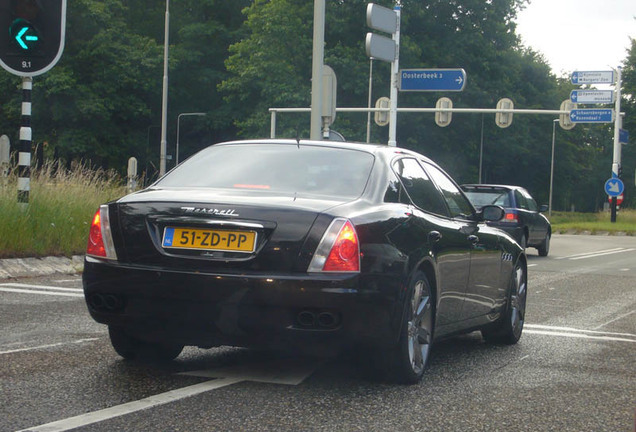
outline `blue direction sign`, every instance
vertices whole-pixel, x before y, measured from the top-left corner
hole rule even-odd
[[[612,197],[622,195],[624,191],[624,184],[621,179],[617,178],[609,178],[605,183],[605,191],[608,196]]]
[[[570,121],[573,123],[611,123],[613,120],[613,109],[575,109],[570,111]]]
[[[609,104],[614,103],[614,90],[573,90],[570,94],[570,98],[571,102],[575,103],[586,104]]]
[[[614,72],[610,70],[611,71],[576,71],[572,73],[571,78],[571,83],[576,85],[587,84],[614,84]]]
[[[466,74],[464,69],[404,69],[400,70],[399,89],[402,91],[462,91],[466,83]]]
[[[628,144],[629,140],[629,133],[627,130],[623,129],[619,129],[619,142],[623,144]]]

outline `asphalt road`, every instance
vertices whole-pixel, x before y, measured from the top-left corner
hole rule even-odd
[[[0,431],[310,431],[634,431],[636,397],[636,237],[564,236],[554,235],[550,257],[538,257],[534,249],[529,249],[529,289],[527,323],[521,341],[513,347],[485,345],[478,332],[436,343],[424,380],[416,386],[399,386],[364,377],[348,357],[327,360],[280,356],[269,353],[229,348],[206,349],[188,348],[170,365],[141,365],[122,361],[111,349],[105,327],[93,322],[85,310],[79,276],[57,276],[0,280]]]

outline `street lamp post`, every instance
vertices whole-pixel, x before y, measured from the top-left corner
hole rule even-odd
[[[176,157],[175,166],[179,164],[179,151],[180,129],[180,121],[182,116],[205,116],[206,114],[207,113],[199,112],[194,112],[190,113],[182,113],[178,115],[177,127],[176,148]]]
[[[553,186],[554,162],[555,143],[555,139],[556,123],[559,122],[559,119],[554,119],[553,122],[552,141],[551,158],[550,181],[549,197],[548,214],[550,218],[552,214],[552,208]]]
[[[166,0],[166,5],[164,31],[164,50],[162,96],[162,111],[161,132],[160,155],[160,176],[164,175],[166,171],[167,147],[167,116],[168,94],[168,66],[169,44],[169,0]]]

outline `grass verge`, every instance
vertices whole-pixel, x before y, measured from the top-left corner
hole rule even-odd
[[[623,209],[618,211],[615,224],[610,221],[611,216],[610,212],[590,213],[554,212],[550,219],[554,233],[567,233],[614,234],[623,234],[632,236],[636,235],[636,210],[630,209]]]
[[[17,181],[15,169],[6,179],[0,179],[0,258],[55,256],[70,256],[84,253],[90,223],[95,212],[100,204],[123,195],[126,191],[122,181],[115,173],[101,170],[92,170],[78,163],[69,171],[57,165],[49,164],[31,175],[29,201],[27,206],[17,204]]]

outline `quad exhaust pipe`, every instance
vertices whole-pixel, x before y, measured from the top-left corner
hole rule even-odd
[[[340,313],[326,310],[307,310],[309,309],[300,311],[296,318],[297,323],[301,328],[310,329],[336,329],[341,323],[341,318]]]

